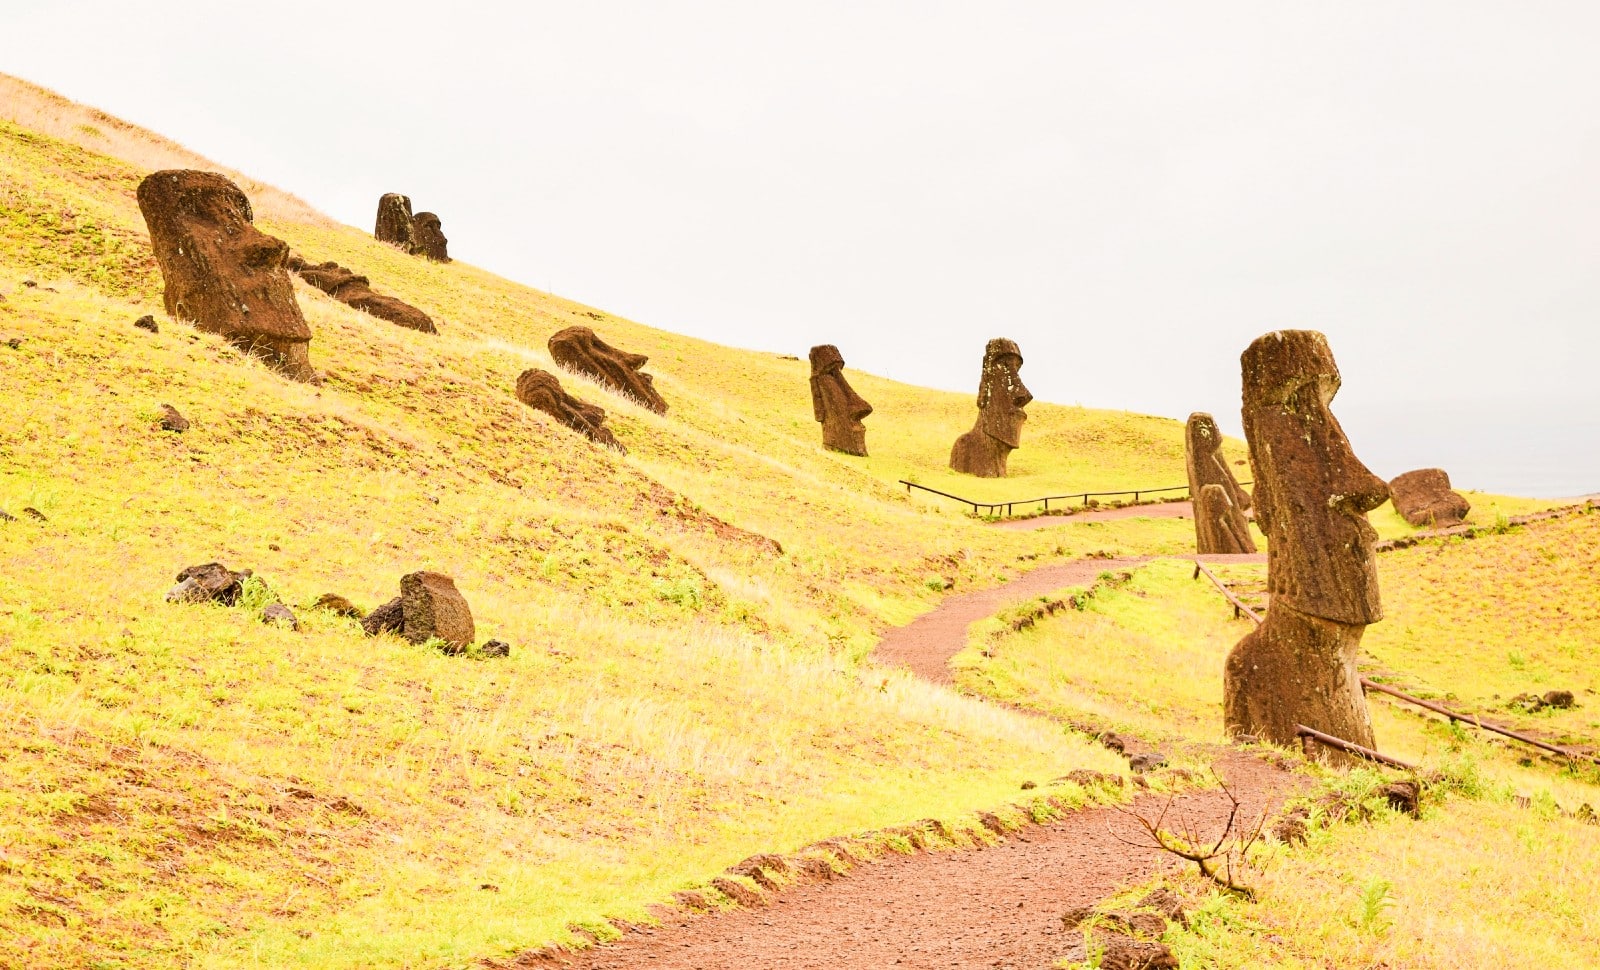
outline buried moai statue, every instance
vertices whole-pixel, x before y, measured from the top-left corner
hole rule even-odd
[[[581,433],[598,444],[617,449],[625,454],[626,450],[609,429],[603,426],[606,416],[604,409],[573,397],[564,390],[555,376],[541,369],[533,368],[523,372],[516,382],[516,396],[522,403],[551,415],[563,425]]]
[[[1202,554],[1254,553],[1256,548],[1245,513],[1251,506],[1251,497],[1237,482],[1222,452],[1222,437],[1211,415],[1197,412],[1190,415],[1186,427],[1186,458],[1188,481],[1196,529],[1196,552]]]
[[[415,252],[416,241],[413,226],[413,214],[409,197],[396,193],[387,193],[380,197],[374,234],[377,240],[395,245],[409,253]]]
[[[1010,339],[996,338],[987,342],[977,402],[979,416],[974,428],[957,439],[951,452],[950,467],[954,470],[981,477],[1004,477],[1007,473],[1007,460],[1010,452],[1019,447],[1021,431],[1026,415],[1023,409],[1033,399],[1018,374],[1024,360],[1016,343]]]
[[[148,228],[154,254],[164,280],[164,303],[168,315],[193,322],[199,329],[225,336],[231,343],[292,379],[315,382],[319,379],[310,362],[308,349],[312,334],[300,311],[287,268],[288,245],[254,227],[250,201],[234,183],[217,173],[192,170],[161,170],[148,176],[138,185],[137,201]]]
[[[431,318],[423,311],[396,298],[377,293],[371,289],[369,279],[330,261],[314,265],[295,255],[291,255],[287,267],[307,283],[343,303],[370,315],[405,328],[427,333],[437,333],[437,329]]]
[[[440,217],[431,212],[422,212],[415,216],[413,222],[413,230],[415,242],[412,252],[435,262],[447,263],[451,261],[447,251],[448,239],[443,235]]]
[[[1409,524],[1419,527],[1447,528],[1460,525],[1470,510],[1470,503],[1460,494],[1452,490],[1448,474],[1443,469],[1429,468],[1406,472],[1390,481],[1389,486],[1394,507]]]
[[[823,444],[830,449],[862,457],[867,455],[865,429],[862,420],[873,412],[871,406],[854,391],[841,372],[845,361],[834,345],[819,345],[810,350],[811,375],[810,380],[815,419],[823,425]]]
[[[1374,545],[1376,534],[1365,515],[1388,499],[1388,486],[1356,457],[1329,404],[1340,385],[1340,376],[1325,337],[1319,332],[1286,330],[1265,334],[1242,354],[1244,430],[1250,447],[1256,520],[1267,536],[1270,607],[1265,621],[1231,650],[1224,667],[1225,726],[1232,737],[1289,745],[1298,741],[1297,724],[1370,748],[1374,736],[1355,662],[1364,627],[1382,618]],[[1322,749],[1329,760],[1344,762],[1348,757],[1337,750]]]
[[[588,376],[615,391],[633,399],[642,406],[658,414],[665,414],[668,406],[653,385],[653,377],[640,370],[648,360],[647,356],[623,352],[605,343],[589,327],[575,326],[561,330],[550,337],[547,348],[555,362],[565,369]]]

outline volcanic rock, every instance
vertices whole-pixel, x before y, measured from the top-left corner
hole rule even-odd
[[[362,611],[346,598],[337,594],[324,593],[313,604],[311,608],[325,610],[346,617],[359,619],[363,616]]]
[[[953,447],[949,464],[952,469],[980,477],[1005,477],[1009,453],[1020,446],[1020,435],[1026,415],[1023,409],[1033,399],[1018,374],[1023,360],[1016,342],[1003,338],[987,341],[977,401],[979,416],[973,429],[958,438]]]
[[[139,329],[154,333],[159,333],[159,325],[152,315],[146,314],[135,321],[134,326]]]
[[[190,423],[176,408],[169,404],[162,404],[162,416],[159,422],[159,427],[163,430],[171,432],[182,433],[190,427]]]
[[[271,603],[264,607],[261,616],[262,622],[271,625],[280,625],[295,631],[299,630],[298,621],[293,612],[288,607],[281,603]]]
[[[1222,453],[1222,437],[1211,415],[1197,412],[1189,416],[1186,428],[1186,460],[1189,489],[1193,504],[1198,554],[1255,553],[1256,546],[1250,533],[1246,513],[1251,504],[1251,497],[1237,482]]]
[[[377,240],[395,245],[409,253],[414,253],[416,242],[413,226],[414,219],[410,200],[407,196],[395,193],[388,193],[381,196],[378,207],[374,236]]]
[[[451,261],[447,251],[448,240],[442,232],[441,221],[437,215],[431,212],[421,212],[414,217],[413,228],[414,243],[411,252],[436,262],[447,263]]]
[[[854,391],[842,373],[844,359],[834,345],[820,345],[810,349],[809,357],[812,371],[810,379],[815,419],[823,425],[823,442],[826,448],[857,456],[867,456],[865,430],[862,420],[873,412],[871,406]]]
[[[551,336],[548,343],[549,352],[557,364],[566,369],[588,376],[615,391],[631,398],[644,407],[658,414],[664,414],[669,407],[653,386],[653,377],[640,369],[649,361],[646,356],[624,352],[605,343],[589,327],[573,326],[562,330]]]
[[[1447,528],[1461,524],[1470,510],[1470,503],[1451,488],[1448,474],[1443,469],[1430,468],[1411,471],[1398,476],[1389,483],[1391,499],[1396,510],[1414,527]]]
[[[361,621],[361,625],[366,635],[375,636],[384,633],[401,633],[404,626],[403,601],[401,597],[396,597],[375,609]]]
[[[287,245],[255,228],[249,200],[235,184],[217,173],[191,170],[161,170],[145,178],[138,187],[137,198],[165,284],[164,301],[168,315],[193,322],[199,329],[223,335],[239,349],[262,359],[287,376],[297,380],[317,381],[307,352],[312,335],[298,307],[286,267]]]
[[[167,602],[216,602],[231,606],[236,603],[242,591],[243,580],[251,575],[250,570],[236,572],[214,562],[185,568],[176,577],[177,586],[168,591]]]
[[[568,394],[555,376],[541,369],[532,368],[523,372],[517,379],[516,396],[522,403],[549,414],[565,426],[579,432],[598,444],[617,449],[625,454],[626,450],[610,430],[603,425],[607,415],[602,408],[582,401]]]
[[[420,571],[403,576],[400,580],[403,622],[402,635],[416,644],[435,637],[447,644],[447,652],[462,652],[475,641],[475,629],[470,609],[451,578],[443,574],[430,571]]]
[[[437,333],[437,329],[431,318],[421,310],[396,298],[374,292],[367,277],[358,275],[332,261],[311,265],[297,256],[290,256],[289,268],[309,284],[342,303],[399,326],[427,333]]]

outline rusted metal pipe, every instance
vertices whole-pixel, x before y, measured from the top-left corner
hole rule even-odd
[[[1200,561],[1196,559],[1194,578],[1204,575],[1217,587],[1234,607],[1236,619],[1241,611],[1259,625],[1263,622],[1263,618],[1255,611],[1241,601]]]
[[[1296,724],[1296,733],[1302,740],[1303,750],[1305,739],[1311,739],[1319,743],[1345,751],[1371,761],[1408,770],[1416,770],[1416,765],[1382,754],[1374,750],[1316,730],[1303,725]]]
[[[1462,713],[1411,695],[1363,676],[1359,679],[1364,688],[1380,692],[1442,715],[1453,721],[1469,723],[1481,729],[1502,735],[1548,752],[1572,759],[1581,759],[1600,764],[1600,759],[1577,753],[1563,747],[1548,743],[1505,727],[1481,720],[1480,716]]]

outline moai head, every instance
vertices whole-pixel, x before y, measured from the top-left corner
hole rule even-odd
[[[565,426],[581,433],[593,441],[626,453],[626,449],[620,444],[609,429],[603,426],[606,416],[604,409],[573,397],[564,390],[555,376],[541,369],[534,368],[524,371],[517,380],[516,396],[522,403],[551,415]]]
[[[987,341],[977,404],[980,411],[979,428],[985,434],[1011,449],[1020,448],[1020,435],[1026,415],[1023,409],[1033,398],[1020,378],[1019,372],[1023,360],[1016,342],[1003,337]]]
[[[1241,356],[1243,376],[1243,422],[1251,453],[1256,519],[1268,538],[1269,590],[1275,601],[1307,615],[1350,625],[1366,625],[1382,618],[1374,549],[1376,534],[1365,515],[1388,499],[1388,486],[1357,458],[1329,405],[1340,386],[1340,375],[1325,337],[1320,332],[1288,330],[1269,333],[1255,340]]]
[[[407,196],[395,193],[388,193],[380,197],[374,233],[377,240],[395,245],[410,253],[415,250],[416,242],[413,226],[412,204]]]
[[[442,232],[441,219],[433,212],[421,212],[414,217],[413,224],[414,244],[412,250],[414,254],[421,255],[433,261],[444,263],[451,262],[447,250],[448,241]]]
[[[165,284],[164,303],[170,316],[191,321],[201,329],[226,336],[233,344],[294,379],[316,381],[307,350],[312,335],[298,307],[286,265],[288,245],[256,229],[249,200],[235,184],[217,173],[189,170],[165,170],[152,173],[139,184],[137,198]]]
[[[816,420],[823,424],[823,439],[826,447],[857,456],[867,456],[863,419],[872,413],[872,407],[854,391],[842,373],[843,357],[834,345],[820,345],[812,348],[809,355],[812,371],[810,381]]]
[[[589,327],[573,326],[558,332],[549,339],[548,349],[555,362],[564,368],[586,375],[615,390],[631,397],[643,406],[659,414],[667,412],[667,404],[653,386],[653,378],[640,370],[648,360],[647,356],[623,352],[605,343]]]

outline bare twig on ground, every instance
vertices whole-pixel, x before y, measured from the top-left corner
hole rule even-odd
[[[1150,838],[1150,842],[1127,840],[1113,832],[1112,836],[1125,844],[1145,848],[1156,848],[1195,863],[1203,876],[1221,886],[1228,892],[1251,900],[1255,898],[1254,890],[1235,881],[1235,867],[1245,868],[1247,852],[1260,838],[1268,813],[1264,810],[1250,829],[1235,831],[1242,806],[1238,798],[1213,771],[1217,784],[1231,802],[1230,812],[1222,831],[1208,849],[1187,814],[1179,817],[1177,834],[1162,828],[1176,796],[1170,795],[1154,820],[1130,809],[1116,808],[1118,812],[1135,820]]]

